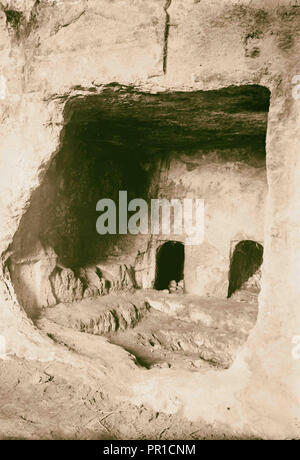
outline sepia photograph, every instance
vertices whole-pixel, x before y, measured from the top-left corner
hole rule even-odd
[[[0,0],[0,441],[97,441],[92,448],[99,457],[200,456],[199,441],[240,440],[300,440],[300,0]]]

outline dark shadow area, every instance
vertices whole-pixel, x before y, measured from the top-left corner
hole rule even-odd
[[[245,240],[237,244],[233,253],[231,261],[229,276],[229,281],[228,298],[230,298],[235,291],[241,288],[241,287],[251,276],[255,274],[262,264],[263,260],[263,246],[256,242],[249,240]]]
[[[184,246],[181,242],[170,241],[165,243],[159,248],[157,252],[156,265],[156,272],[155,289],[160,290],[167,289],[170,281],[174,280],[178,282],[183,279],[184,259]]]

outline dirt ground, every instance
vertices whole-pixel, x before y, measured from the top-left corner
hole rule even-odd
[[[147,312],[134,325],[106,331],[101,337],[95,333],[95,327],[89,332],[73,329],[64,316],[62,308],[43,313],[39,321],[39,328],[61,346],[85,359],[88,365],[93,362],[103,368],[103,375],[98,379],[91,376],[84,366],[76,369],[72,364],[54,361],[45,363],[12,359],[0,361],[0,439],[122,439],[172,439],[235,439],[234,434],[224,426],[220,428],[200,422],[190,422],[180,413],[173,415],[157,412],[147,407],[137,407],[119,398],[122,389],[116,385],[129,369],[137,368],[146,373],[152,367],[170,367],[186,369],[192,372],[201,372],[213,367],[216,372],[229,365],[228,356],[232,359],[236,350],[246,339],[256,317],[256,307],[243,303],[179,297],[165,298],[157,294],[147,293]],[[88,308],[82,316],[82,325],[89,320],[92,309]],[[219,359],[211,360],[210,346],[222,350],[214,354]],[[204,339],[197,344],[192,340],[198,333]],[[103,298],[100,306],[96,304],[94,310],[104,312]],[[128,298],[118,298],[118,302],[128,305]],[[109,307],[116,298],[104,300]],[[207,360],[203,351],[207,350]],[[158,308],[150,307],[151,303]]]
[[[56,375],[56,369],[59,365],[51,365],[51,374],[46,364],[15,360],[10,362],[0,362],[0,399],[1,403],[0,412],[0,440],[39,440],[43,439],[56,440],[70,439],[79,440],[112,440],[145,439],[160,440],[237,439],[229,429],[217,430],[215,426],[202,423],[193,423],[186,420],[181,414],[169,415],[153,411],[143,406],[137,407],[127,403],[119,404],[114,403],[114,394],[109,395],[102,392],[101,388],[93,388],[74,378],[71,367],[63,366],[64,378]]]

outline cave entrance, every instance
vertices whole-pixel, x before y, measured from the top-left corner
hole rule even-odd
[[[179,281],[183,280],[184,258],[184,246],[182,243],[174,241],[169,241],[165,243],[158,249],[156,259],[156,276],[154,288],[158,290],[162,290],[167,289],[170,281],[174,280],[178,283]]]
[[[232,296],[234,292],[241,288],[243,284],[249,280],[258,270],[261,266],[263,261],[263,247],[260,243],[253,241],[249,240],[245,240],[238,243],[235,248],[231,260],[229,276],[229,280],[228,299]]]
[[[242,344],[247,334],[223,330],[224,347],[220,350],[218,339],[209,323],[205,332],[207,337],[216,336],[210,342],[211,350],[193,338],[199,331],[199,315],[210,301],[212,318],[218,319],[220,305],[226,307],[228,268],[219,262],[227,259],[227,247],[236,236],[251,233],[253,240],[262,241],[264,207],[267,184],[265,144],[270,91],[259,86],[231,87],[213,91],[142,93],[132,88],[113,84],[101,89],[99,94],[85,93],[66,102],[64,114],[64,129],[59,150],[43,172],[43,181],[31,196],[27,211],[22,218],[9,250],[8,268],[18,301],[39,328],[54,337],[51,324],[55,322],[66,328],[73,329],[79,324],[82,332],[109,337],[109,341],[123,347],[149,367],[171,363],[194,371],[201,355],[207,358],[205,366],[218,361],[221,366],[230,366],[225,350]],[[129,202],[137,199],[147,203],[147,211],[151,210],[152,200],[179,200],[184,203],[185,198],[206,199],[208,214],[203,245],[183,245],[187,237],[185,225],[177,234],[174,227],[175,213],[170,209],[170,231],[165,232],[162,224],[156,234],[151,229],[135,234],[120,228],[120,222],[129,222],[135,210],[129,209]],[[252,260],[251,252],[243,258],[242,246],[232,260],[230,294],[261,264],[260,258],[253,256],[256,265],[245,268],[240,267]],[[116,203],[115,226],[117,230],[101,235],[97,232],[97,204],[102,198]],[[180,317],[170,319],[168,314],[177,311],[180,316],[182,305],[191,301],[189,296],[170,299],[163,292],[172,280],[178,284],[172,292],[183,293],[183,277],[187,294],[195,295],[187,328]],[[232,309],[232,316],[241,315],[239,325],[244,322],[246,332],[255,323],[257,308],[253,307]],[[127,191],[127,207],[120,204],[120,191]],[[127,208],[125,219],[120,210]],[[248,322],[250,309],[253,323]],[[154,286],[158,292],[148,292]],[[157,323],[161,332],[156,335]],[[153,252],[154,241],[159,242]],[[139,288],[146,292],[135,292]]]
[[[88,93],[71,99],[66,104],[64,114],[65,123],[60,149],[44,171],[42,183],[34,192],[11,245],[8,266],[18,301],[31,317],[45,308],[64,303],[75,303],[119,292],[150,288],[165,289],[171,280],[181,281],[185,270],[186,293],[226,297],[227,292],[223,292],[227,275],[227,267],[219,268],[219,261],[226,258],[227,245],[237,234],[246,234],[248,225],[244,217],[249,206],[254,204],[250,223],[255,239],[259,240],[259,230],[262,226],[264,197],[267,183],[265,143],[270,91],[258,86],[229,87],[214,91],[143,93],[132,88],[113,84],[103,88],[99,94]],[[150,209],[152,199],[183,200],[188,197],[205,199],[211,210],[211,218],[207,220],[206,239],[205,244],[185,249],[180,241],[186,241],[184,231],[177,233],[159,231],[157,237],[163,246],[153,258],[151,231],[133,234],[119,227],[120,212],[116,212],[116,230],[99,236],[96,226],[98,217],[97,204],[102,199],[112,200],[117,206],[120,191],[127,191],[127,203],[139,198],[145,201]],[[225,221],[229,214],[232,224],[221,230],[219,223]],[[240,206],[237,211],[236,198],[239,193]],[[128,221],[133,217],[128,209]]]

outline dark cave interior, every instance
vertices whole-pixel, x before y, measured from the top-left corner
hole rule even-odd
[[[184,246],[182,243],[174,241],[168,241],[161,246],[157,251],[156,264],[156,272],[155,289],[160,290],[167,289],[170,281],[174,280],[178,283],[179,281],[183,280],[184,268]]]
[[[238,243],[236,246],[232,256],[229,275],[229,281],[228,298],[230,298],[234,292],[240,288],[251,276],[255,274],[262,264],[263,260],[263,246],[259,243],[254,241],[246,240]]]

